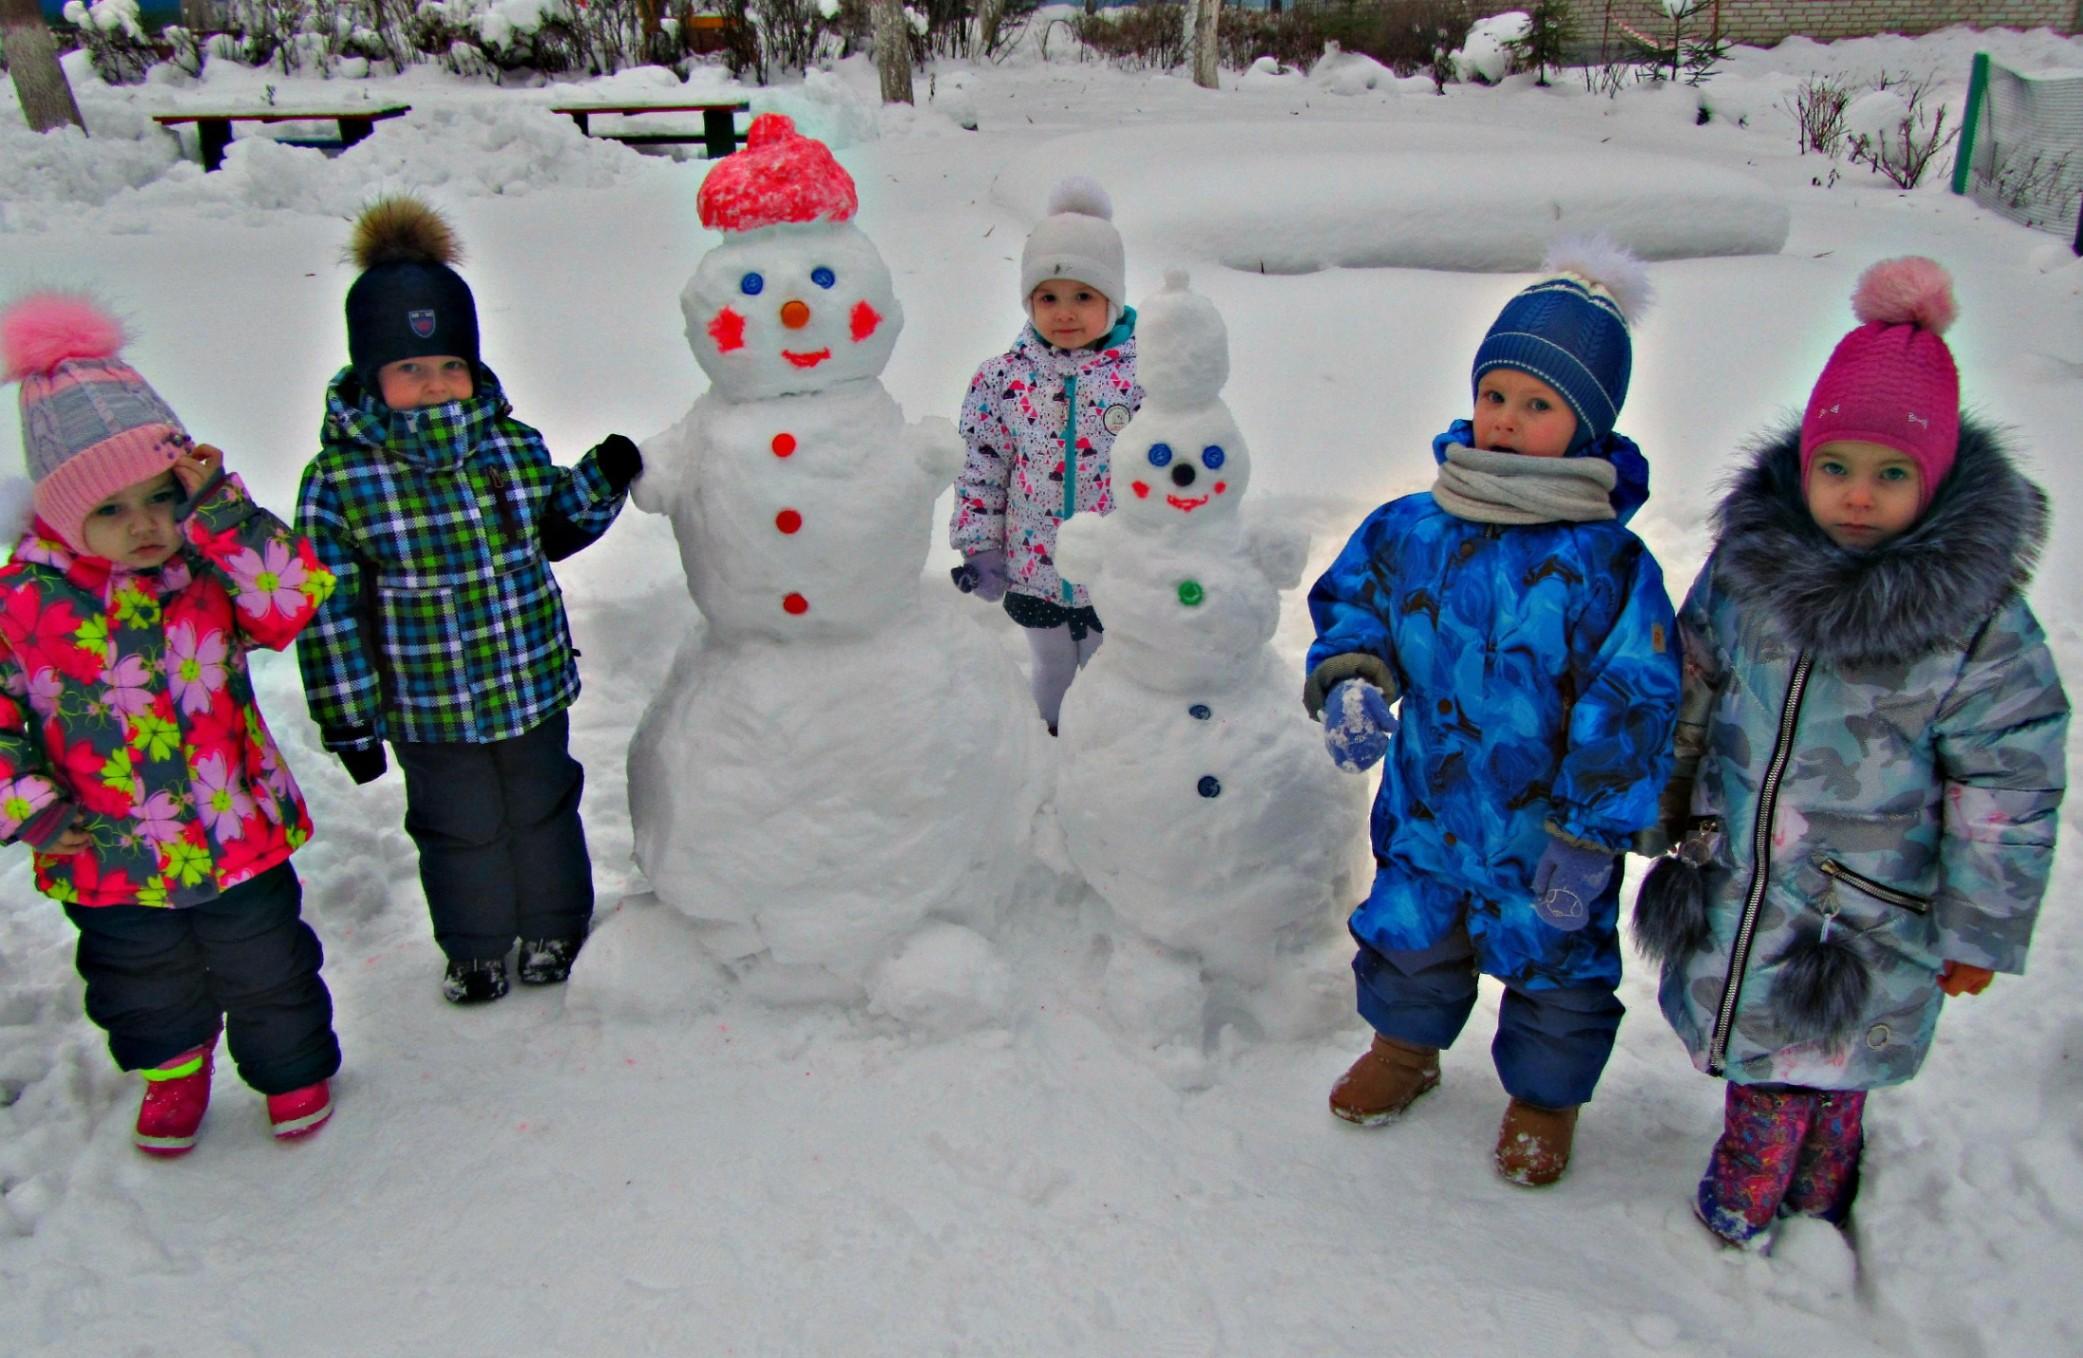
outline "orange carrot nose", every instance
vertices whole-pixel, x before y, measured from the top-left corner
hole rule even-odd
[[[809,323],[811,315],[809,306],[800,300],[789,300],[780,308],[779,316],[783,325],[791,329],[799,329]]]

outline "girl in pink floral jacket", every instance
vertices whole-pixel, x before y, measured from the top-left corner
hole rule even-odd
[[[145,1151],[176,1155],[192,1146],[207,1103],[212,1052],[221,1029],[243,1078],[266,1096],[277,1137],[313,1131],[330,1113],[328,1082],[340,1063],[317,938],[300,917],[300,887],[287,859],[312,833],[307,810],[256,704],[244,657],[251,647],[286,648],[331,590],[331,579],[308,543],[251,501],[216,449],[193,443],[157,393],[118,356],[121,328],[87,302],[49,295],[27,298],[0,314],[7,379],[21,382],[22,421],[37,518],[0,571],[0,839],[33,847],[38,888],[62,904],[82,934],[77,954],[89,1017],[108,1032],[112,1056],[147,1081],[136,1141]]]

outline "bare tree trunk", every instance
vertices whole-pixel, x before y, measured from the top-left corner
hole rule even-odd
[[[26,121],[32,130],[42,132],[69,124],[84,129],[84,123],[72,91],[57,58],[55,45],[41,14],[38,0],[0,0],[0,41],[4,41],[10,71]]]
[[[969,54],[973,57],[989,57],[997,43],[999,31],[1004,19],[1005,0],[979,0],[977,11],[977,40],[975,50]]]
[[[198,36],[219,31],[220,24],[215,0],[180,0],[180,21],[182,26]]]
[[[910,38],[908,23],[901,0],[871,0],[871,14],[873,22],[873,57],[880,79],[881,96],[884,103],[914,104]]]
[[[1219,62],[1218,25],[1221,0],[1191,0],[1189,12],[1191,28],[1189,47],[1193,80],[1196,85],[1208,89],[1218,89],[1218,66]]]

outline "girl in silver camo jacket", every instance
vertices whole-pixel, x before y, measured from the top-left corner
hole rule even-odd
[[[1843,1226],[1857,1190],[1866,1090],[1910,1080],[1927,1054],[1945,997],[1979,993],[1995,972],[2020,973],[2049,871],[2065,782],[2066,700],[2041,628],[2022,595],[2048,530],[2044,494],[2017,471],[1994,433],[1960,416],[1957,373],[1941,334],[1954,315],[1949,278],[1932,261],[1910,257],[1868,269],[1853,298],[1860,324],[1835,349],[1798,427],[1762,440],[1716,512],[1717,543],[1679,614],[1684,673],[1675,777],[1665,799],[1664,827],[1675,847],[1645,882],[1634,916],[1639,945],[1662,962],[1661,1006],[1701,1070],[1727,1080],[1724,1128],[1695,1197],[1700,1219],[1725,1242],[1763,1247],[1779,1217],[1816,1216]]]

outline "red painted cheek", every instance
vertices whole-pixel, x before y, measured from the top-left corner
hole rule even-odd
[[[853,342],[858,343],[868,338],[879,328],[882,318],[868,302],[862,300],[857,302],[850,315],[850,329]]]
[[[708,326],[708,332],[720,352],[730,352],[744,347],[744,336],[745,318],[726,306],[714,316]]]
[[[1140,481],[1133,481],[1130,486],[1137,499],[1146,499],[1150,492],[1150,488],[1147,484]]]
[[[1218,495],[1226,493],[1227,487],[1226,482],[1218,481],[1213,487],[1213,492]]]

